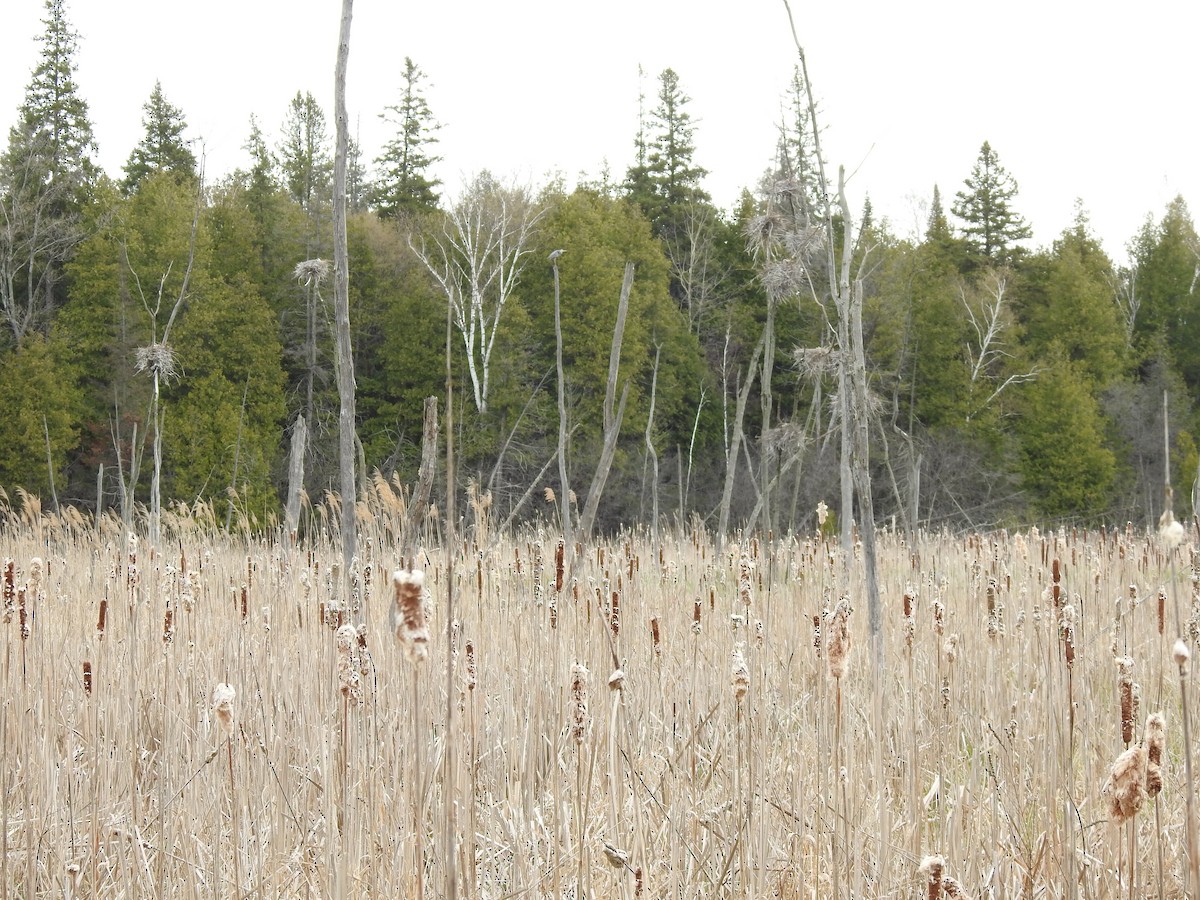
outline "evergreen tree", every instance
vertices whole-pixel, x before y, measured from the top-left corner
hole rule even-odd
[[[329,137],[325,115],[311,93],[297,93],[290,104],[283,128],[283,139],[278,152],[284,183],[291,197],[311,214],[319,203],[328,202],[331,190],[332,162],[329,151]]]
[[[77,37],[66,19],[65,0],[47,0],[40,61],[34,70],[0,164],[0,310],[8,339],[18,343],[28,331],[47,331],[53,310],[62,303],[63,267],[83,236],[79,215],[99,171],[91,159],[95,149],[88,109],[75,84]]]
[[[650,221],[657,237],[669,237],[682,227],[682,218],[689,204],[706,203],[711,199],[699,184],[708,171],[694,164],[694,125],[686,107],[690,100],[681,88],[678,75],[669,67],[661,73],[658,105],[650,115],[654,133],[648,144],[641,134],[638,139],[639,158],[627,176],[627,190],[629,198],[640,206]]]
[[[1024,342],[1026,353],[1035,361],[1048,354],[1054,345],[1089,378],[1095,390],[1100,390],[1122,374],[1126,359],[1125,333],[1113,295],[1114,267],[1089,229],[1086,215],[1079,208],[1075,223],[1054,243],[1051,253],[1034,256],[1023,265],[1022,294],[1025,329]]]
[[[1135,338],[1144,357],[1151,357],[1157,348],[1165,346],[1172,363],[1193,391],[1200,389],[1200,315],[1196,315],[1197,299],[1200,294],[1200,239],[1183,197],[1176,197],[1168,206],[1157,226],[1148,221],[1135,241],[1132,252],[1137,274],[1136,288],[1140,303],[1135,324]]]
[[[143,125],[146,134],[132,152],[124,168],[126,175],[123,185],[126,191],[133,192],[149,174],[161,172],[169,173],[179,181],[190,181],[196,177],[197,159],[182,136],[188,127],[182,111],[167,101],[162,90],[161,82],[157,81],[144,108]]]
[[[435,133],[440,126],[434,122],[421,85],[426,79],[425,73],[410,58],[406,56],[400,102],[385,108],[380,117],[396,128],[395,136],[384,145],[383,153],[375,160],[381,171],[373,192],[373,203],[383,218],[394,218],[406,212],[436,209],[439,198],[436,188],[441,182],[429,176],[428,169],[441,158],[429,154],[429,146],[437,142]]]
[[[1018,191],[1017,183],[1001,165],[989,143],[985,140],[971,174],[965,181],[965,190],[957,192],[952,212],[964,222],[963,231],[971,248],[986,260],[995,263],[1005,262],[1013,256],[1015,242],[1030,238],[1032,232],[1021,216],[1014,210],[1012,203]]]

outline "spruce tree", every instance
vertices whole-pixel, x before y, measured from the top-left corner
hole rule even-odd
[[[64,0],[47,0],[39,63],[35,67],[0,165],[0,272],[0,308],[8,338],[18,343],[28,331],[46,331],[53,310],[61,303],[62,268],[83,236],[79,215],[99,172],[92,159],[95,148],[88,108],[75,83],[77,36],[67,21]]]
[[[428,174],[429,168],[441,158],[430,154],[428,147],[438,141],[435,132],[441,127],[434,121],[422,88],[427,75],[407,56],[404,62],[403,83],[399,103],[386,107],[380,117],[396,128],[394,137],[385,144],[382,153],[376,160],[381,172],[374,189],[372,200],[380,216],[384,218],[394,218],[404,213],[436,209],[439,198],[436,188],[441,182]]]
[[[627,194],[632,201],[639,205],[650,220],[655,233],[658,237],[669,238],[680,228],[689,203],[706,203],[711,199],[699,184],[708,171],[694,164],[694,124],[687,110],[690,99],[681,88],[678,75],[670,67],[661,73],[657,106],[650,115],[653,137],[647,143],[643,134],[638,137],[639,160],[627,175]]]
[[[197,176],[197,160],[183,136],[187,126],[183,111],[168,102],[162,90],[161,82],[157,81],[144,108],[143,126],[145,130],[143,138],[134,149],[124,167],[126,175],[123,185],[126,191],[133,192],[148,175],[159,172],[170,173],[179,180],[191,180]]]
[[[1014,209],[1012,203],[1018,191],[1017,183],[1001,165],[989,142],[985,141],[971,174],[965,181],[963,190],[957,193],[951,212],[963,221],[963,232],[969,244],[975,252],[991,263],[1005,263],[1013,254],[1015,243],[1030,238],[1032,233],[1027,223]]]

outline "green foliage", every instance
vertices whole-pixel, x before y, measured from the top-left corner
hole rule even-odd
[[[1022,483],[1031,507],[1041,516],[1052,519],[1071,517],[1100,522],[1107,509],[1116,468],[1115,456],[1105,442],[1105,425],[1099,405],[1091,392],[1089,375],[1056,348],[1039,377],[1025,387],[1017,431],[1021,442],[1021,469]]]
[[[391,218],[407,213],[430,211],[436,208],[439,197],[436,188],[441,182],[429,176],[428,169],[441,158],[429,154],[427,147],[437,142],[436,131],[440,126],[435,123],[422,89],[426,75],[409,57],[405,57],[400,103],[386,107],[380,117],[397,129],[394,135],[384,146],[383,151],[375,163],[382,169],[373,189],[372,200],[381,217]]]
[[[80,433],[78,421],[79,394],[70,368],[63,365],[61,349],[39,335],[29,335],[10,353],[0,361],[0,406],[4,420],[4,438],[0,443],[0,486],[9,489],[18,485],[35,494],[49,496],[49,466],[53,467],[56,484],[62,487],[64,470],[69,455],[78,444]],[[47,459],[47,441],[51,458]]]
[[[1018,191],[1016,182],[1003,167],[989,143],[985,141],[970,176],[964,181],[965,190],[957,192],[952,212],[963,221],[963,231],[972,249],[987,262],[1002,263],[1011,259],[1015,251],[1014,244],[1031,236],[1031,229],[1011,205]]]
[[[1100,389],[1123,373],[1127,352],[1125,333],[1114,298],[1114,274],[1112,265],[1087,227],[1086,218],[1080,213],[1075,224],[1055,242],[1051,252],[1036,255],[1023,265],[1021,291],[1026,351],[1034,360],[1043,356],[1056,346]]]
[[[330,139],[324,113],[311,93],[297,93],[290,104],[283,128],[283,139],[279,147],[278,155],[284,183],[291,197],[307,211],[314,212],[314,207],[331,201],[332,161],[329,149]]]
[[[143,125],[145,132],[142,139],[134,149],[124,167],[126,175],[123,185],[126,191],[133,192],[152,173],[169,173],[178,181],[191,182],[196,178],[197,160],[182,136],[188,127],[182,111],[167,101],[162,91],[161,82],[157,81],[144,108]]]
[[[1200,389],[1200,316],[1196,315],[1198,273],[1200,269],[1200,241],[1185,202],[1178,197],[1170,203],[1157,227],[1147,221],[1131,249],[1136,270],[1136,291],[1140,304],[1135,326],[1135,335],[1145,354],[1157,336],[1164,338],[1168,353],[1191,390]]]
[[[235,485],[242,508],[260,516],[277,508],[278,500],[271,478],[280,447],[280,437],[285,410],[281,349],[275,320],[268,304],[247,285],[209,281],[198,287],[186,313],[173,334],[183,375],[165,394],[164,460],[169,476],[166,487],[168,495],[192,501],[200,497],[214,501],[226,497],[227,488]]]

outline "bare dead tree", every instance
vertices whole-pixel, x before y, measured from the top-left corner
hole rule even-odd
[[[433,247],[428,247],[424,236],[408,243],[448,299],[454,324],[463,341],[476,409],[486,413],[493,351],[504,308],[517,285],[526,262],[532,235],[545,210],[538,209],[530,189],[503,186],[486,172],[478,176],[444,216],[441,233],[432,238]]]
[[[346,103],[346,85],[353,0],[343,0],[335,72],[335,108],[334,113],[336,133],[333,200],[335,321],[336,327],[336,373],[339,397],[339,482],[341,498],[341,530],[343,565],[343,584],[349,599],[357,548],[357,499],[355,433],[355,378],[350,329],[348,251],[346,222],[347,210],[347,170],[349,127]],[[352,611],[357,625],[365,624],[365,611],[361,604]]]
[[[689,203],[683,213],[681,229],[666,242],[666,253],[671,266],[673,278],[680,292],[680,298],[690,331],[699,334],[706,319],[721,306],[725,299],[724,287],[728,274],[717,258],[714,236],[717,212],[708,205]]]
[[[960,298],[966,311],[974,336],[968,343],[966,350],[971,369],[970,382],[972,389],[990,389],[990,394],[966,417],[968,421],[991,404],[1004,390],[1014,384],[1030,381],[1037,377],[1038,369],[1001,376],[1000,369],[1004,361],[1014,358],[1007,348],[1006,339],[1012,326],[1013,317],[1007,291],[1008,275],[1004,270],[990,270],[985,274],[982,289],[970,292],[960,284]]]

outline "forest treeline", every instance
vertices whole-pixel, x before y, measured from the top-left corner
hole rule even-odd
[[[394,136],[372,157],[352,146],[348,174],[350,295],[361,483],[413,484],[420,464],[424,398],[445,399],[448,337],[454,376],[459,489],[504,517],[556,516],[571,499],[555,463],[561,416],[554,305],[560,304],[566,483],[583,491],[601,455],[606,417],[621,421],[598,526],[674,518],[781,531],[810,524],[821,499],[837,513],[842,416],[838,388],[837,310],[831,302],[821,167],[800,72],[787,95],[771,168],[751,174],[736,209],[715,208],[694,159],[694,124],[680,77],[667,69],[632,141],[634,163],[620,177],[529,186],[481,171],[454,197],[435,178],[438,124],[418,65],[406,59],[394,104],[381,111]],[[304,489],[316,501],[336,484],[338,404],[330,291],[332,140],[325,113],[309,93],[297,92],[274,135],[247,123],[248,168],[210,179],[186,138],[186,116],[157,84],[144,107],[145,132],[120,174],[100,171],[64,0],[48,0],[39,56],[0,163],[0,486],[83,507],[130,508],[147,500],[157,476],[164,503],[207,503],[224,521],[265,528],[281,519],[293,436],[304,427]],[[869,387],[871,470],[876,518],[903,526],[980,527],[1054,520],[1088,524],[1157,521],[1167,480],[1186,512],[1198,470],[1200,363],[1200,241],[1183,197],[1132,225],[1128,265],[1115,266],[1091,231],[1082,200],[1074,224],[1047,247],[1032,248],[1015,180],[986,141],[944,195],[934,185],[924,235],[901,239],[863,203],[835,221],[862,289],[862,323]],[[615,384],[621,407],[605,400],[626,263],[634,264]]]

